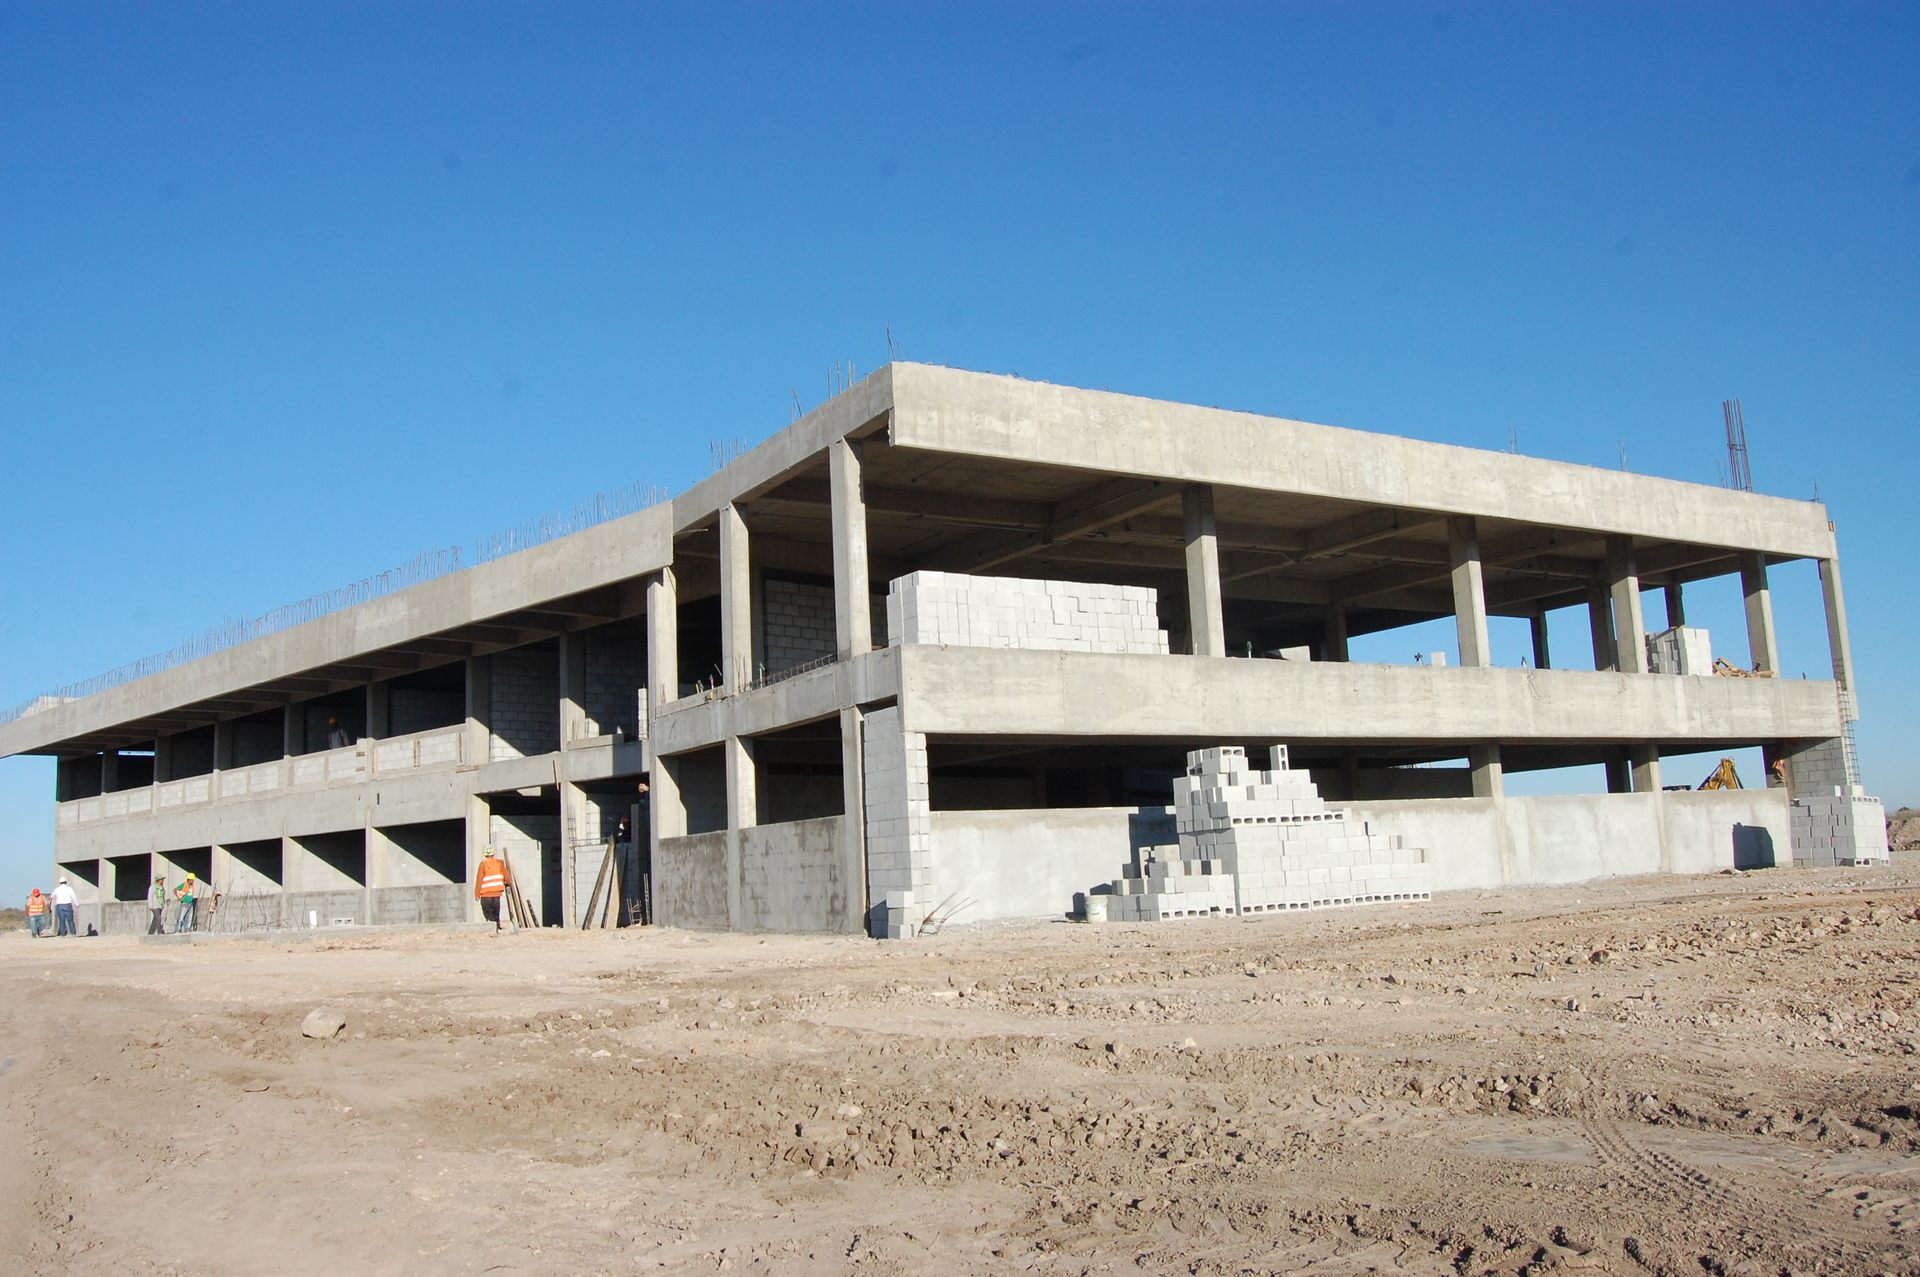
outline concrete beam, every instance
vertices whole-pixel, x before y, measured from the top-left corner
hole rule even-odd
[[[910,730],[932,734],[1193,739],[1393,740],[1525,743],[1700,741],[1713,744],[1838,736],[1838,710],[1831,682],[1767,679],[1647,678],[1606,672],[1251,661],[910,645],[888,650],[900,658],[900,702]]]
[[[856,706],[868,708],[898,699],[900,647],[878,649],[844,662],[838,662],[747,693],[711,698],[695,695],[666,705],[655,716],[649,752],[656,757],[674,756],[717,745],[728,736],[754,736],[800,724],[834,717],[843,709]]]
[[[1039,531],[1047,526],[1050,511],[1046,503],[1008,499],[985,494],[962,495],[927,489],[867,484],[863,486],[865,504],[869,511],[907,515],[954,526]],[[817,506],[831,505],[832,481],[809,476],[790,480],[767,492],[759,501]]]
[[[983,573],[1045,547],[1065,543],[1168,503],[1176,494],[1158,481],[1127,477],[1100,483],[1050,506],[1047,525],[1035,532],[981,532],[944,546],[926,556],[926,566],[943,571]]]
[[[1438,521],[1433,514],[1390,508],[1369,510],[1312,530],[1307,537],[1302,557],[1315,558],[1342,554],[1408,532],[1428,527]]]

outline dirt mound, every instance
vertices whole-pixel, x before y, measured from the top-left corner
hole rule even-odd
[[[1920,850],[1920,810],[1903,807],[1889,815],[1888,819],[1890,848],[1899,851]]]

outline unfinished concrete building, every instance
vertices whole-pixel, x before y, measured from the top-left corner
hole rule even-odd
[[[896,363],[874,373],[669,502],[75,700],[45,700],[0,726],[0,753],[58,754],[56,862],[88,898],[82,916],[109,932],[142,928],[146,883],[195,871],[272,926],[446,921],[475,916],[467,878],[486,845],[506,847],[535,912],[550,925],[580,923],[606,841],[624,838],[625,913],[688,927],[861,932],[895,909],[967,901],[961,920],[1065,913],[1076,895],[1115,878],[1133,848],[1172,841],[1165,813],[1189,749],[1285,745],[1324,796],[1428,853],[1437,890],[1819,858],[1789,801],[1862,802],[1850,749],[1852,673],[1834,532],[1823,506],[1671,480],[938,367]],[[1737,574],[1747,603],[1740,677],[1656,672],[1644,630],[1642,593],[1659,589],[1678,623],[1687,584]],[[1779,679],[1768,569],[1799,558],[1818,562],[1832,656],[1831,679]],[[1756,746],[1784,767],[1767,789],[1663,793],[1661,756]],[[1457,665],[1349,662],[1351,637],[1440,617],[1458,621]],[[1504,794],[1507,772],[1602,763],[1609,793],[1527,799]],[[1598,669],[1551,668],[1546,613],[1584,606]],[[1535,643],[1528,668],[1490,664],[1488,617],[1527,617]]]

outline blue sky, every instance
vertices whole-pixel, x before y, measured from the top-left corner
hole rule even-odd
[[[1865,779],[1891,803],[1920,802],[1912,612],[1920,309],[1920,11],[1911,6],[1309,4],[1144,6],[7,5],[0,18],[0,705],[165,648],[221,617],[249,615],[634,481],[680,488],[710,471],[710,440],[761,439],[825,396],[834,362],[884,363],[888,324],[906,357],[1498,449],[1608,466],[1714,483],[1723,397],[1743,398],[1758,490],[1828,502],[1839,528],[1860,678]],[[43,877],[51,842],[50,763],[0,761],[0,897]],[[1776,601],[1788,674],[1824,669],[1825,638],[1812,571],[1786,568]],[[1737,656],[1744,644],[1732,588],[1700,590],[1699,616]],[[1442,630],[1390,636],[1379,660],[1450,645]]]

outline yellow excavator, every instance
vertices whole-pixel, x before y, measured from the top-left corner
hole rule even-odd
[[[1739,789],[1743,788],[1732,758],[1722,757],[1712,773],[1697,786],[1698,790]]]

